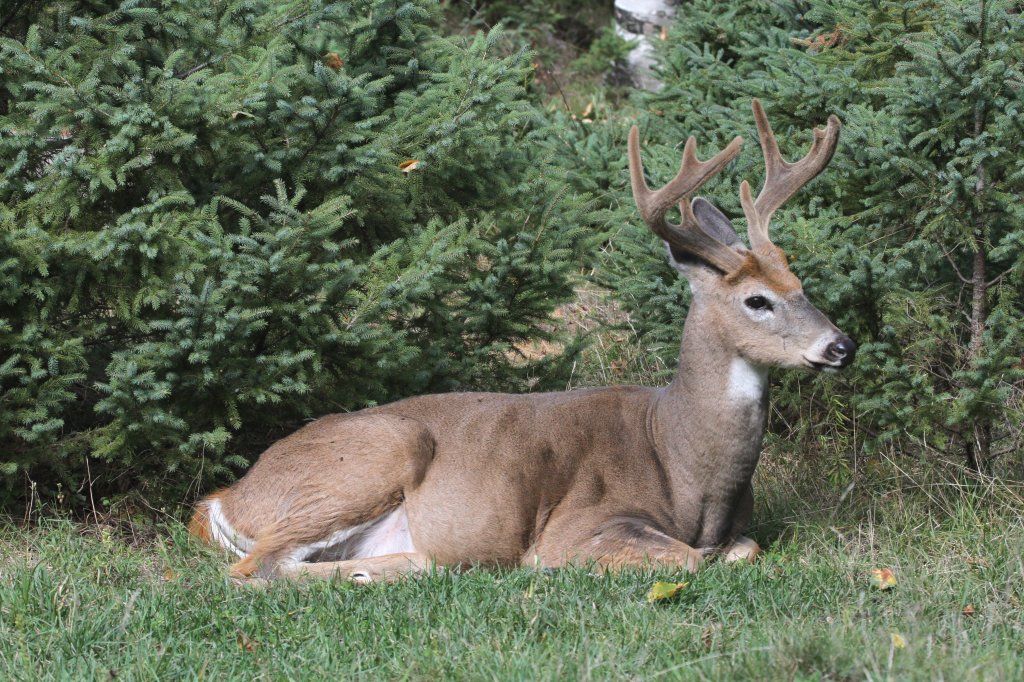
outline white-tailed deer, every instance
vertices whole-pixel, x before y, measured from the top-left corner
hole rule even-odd
[[[741,137],[707,162],[697,161],[693,136],[687,141],[679,174],[663,188],[651,192],[643,178],[637,127],[629,133],[629,158],[633,193],[642,218],[667,245],[671,262],[690,282],[694,298],[684,326],[677,376],[664,389],[618,386],[558,393],[517,395],[470,393],[420,396],[350,414],[327,415],[272,445],[239,482],[200,501],[191,526],[192,532],[237,554],[233,576],[337,575],[367,581],[419,570],[429,565],[563,565],[570,562],[591,562],[610,568],[648,563],[695,569],[708,554],[751,559],[760,549],[743,535],[752,511],[751,479],[760,454],[766,415],[766,373],[770,367],[839,369],[852,362],[856,346],[807,300],[782,251],[769,240],[768,223],[774,211],[827,165],[836,146],[841,124],[833,115],[824,130],[815,128],[811,151],[794,165],[783,161],[763,109],[755,99],[753,109],[766,164],[766,183],[755,201],[745,181],[740,190],[751,246],[745,248],[726,216],[706,200],[687,198],[737,155]],[[682,224],[668,224],[665,215],[678,202]]]

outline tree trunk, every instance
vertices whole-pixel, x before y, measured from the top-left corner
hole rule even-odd
[[[972,239],[974,251],[971,285],[972,289],[968,356],[969,366],[976,366],[984,351],[984,336],[987,314],[986,300],[988,287],[986,262],[987,230],[986,217],[982,208],[987,185],[985,164],[981,161],[976,169],[975,198],[972,212],[973,232]],[[979,415],[973,424],[965,446],[966,464],[969,469],[981,473],[986,472],[990,464],[992,432],[992,422],[988,415]],[[974,118],[974,134],[977,139],[985,129],[987,112],[983,102],[975,105]],[[985,25],[985,1],[981,0],[981,23],[979,30],[979,41],[983,50],[986,44]]]
[[[984,228],[977,223],[983,220],[979,212],[975,219],[974,241],[976,250],[973,261],[971,314],[970,325],[969,362],[975,366],[984,350],[983,338],[987,313],[986,298],[987,293]],[[979,415],[972,427],[966,447],[966,464],[969,469],[981,473],[987,472],[990,461],[991,447],[992,424],[987,415]],[[984,190],[984,169],[979,167],[978,178],[978,191]]]

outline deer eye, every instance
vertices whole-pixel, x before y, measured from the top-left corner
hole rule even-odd
[[[765,296],[755,295],[745,299],[744,304],[749,308],[756,310],[772,310],[772,306]]]

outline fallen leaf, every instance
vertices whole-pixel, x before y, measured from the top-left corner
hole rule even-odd
[[[705,648],[708,649],[712,648],[714,641],[714,633],[721,627],[717,624],[713,624],[706,627],[701,634],[701,641]]]
[[[688,582],[682,582],[678,583],[672,582],[656,581],[648,593],[647,598],[648,603],[654,603],[660,601],[668,600],[678,595],[688,584]]]
[[[907,643],[904,637],[900,633],[896,632],[891,632],[891,643],[894,648],[899,649],[903,649],[906,647]]]
[[[895,586],[897,582],[894,574],[891,569],[885,568],[883,569],[873,569],[871,573],[871,584],[880,590],[888,590]]]
[[[585,118],[590,116],[592,114],[594,107],[593,101],[590,101],[581,114],[581,117]]]
[[[965,616],[970,617],[975,615],[976,611],[975,607],[971,604],[967,604],[962,610],[962,614]]]
[[[659,37],[661,41],[663,41],[667,40],[668,34],[668,32],[667,27],[663,26],[661,29]]]
[[[400,170],[404,173],[409,173],[419,167],[420,161],[413,159],[402,161],[399,165]]]
[[[257,642],[249,637],[243,631],[238,631],[237,640],[240,649],[247,652],[253,652],[257,646]]]
[[[176,577],[175,571],[171,568],[166,568],[164,572],[162,577],[165,582],[169,582],[173,581]]]

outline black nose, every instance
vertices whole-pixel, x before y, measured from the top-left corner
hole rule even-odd
[[[827,360],[831,362],[837,363],[839,367],[846,367],[853,361],[856,351],[857,345],[849,338],[845,336],[830,344],[825,350],[824,355]]]

